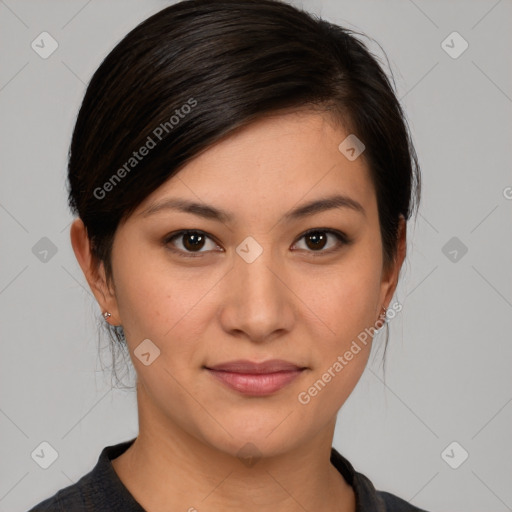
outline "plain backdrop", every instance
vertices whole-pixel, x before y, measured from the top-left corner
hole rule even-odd
[[[434,1],[306,0],[294,3],[327,19],[366,34],[374,41],[364,40],[396,79],[397,92],[407,116],[422,168],[423,194],[419,215],[408,223],[408,254],[395,298],[404,308],[389,324],[390,334],[385,381],[381,366],[383,334],[356,389],[340,411],[333,445],[380,489],[390,491],[432,512],[499,512],[512,510],[512,383],[511,375],[512,351],[512,177],[511,168],[512,144],[511,1]],[[99,312],[68,242],[70,221],[65,184],[67,153],[76,114],[91,75],[112,48],[134,25],[173,2],[153,0],[88,0],[48,1],[0,0],[0,170],[0,264],[1,365],[0,382],[0,512],[22,512],[78,479],[94,467],[102,447],[136,437],[138,430],[135,391],[112,388],[108,339],[98,339]],[[45,441],[55,450],[57,459],[45,470],[32,457]],[[45,31],[59,46],[45,59],[31,45]]]

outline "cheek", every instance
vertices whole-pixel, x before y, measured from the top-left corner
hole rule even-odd
[[[124,278],[120,275],[117,297],[119,312],[123,322],[123,328],[128,342],[133,346],[140,340],[148,338],[162,348],[162,341],[166,338],[172,336],[179,327],[180,319],[186,316],[187,309],[186,305],[188,301],[184,297],[178,283],[174,282],[172,286],[162,275],[151,271],[142,271],[140,269],[129,274]]]
[[[175,310],[171,301],[172,296],[168,294],[163,282],[152,272],[146,270],[142,267],[131,268],[118,266],[116,289],[117,302],[125,334],[128,340],[134,342],[138,339],[150,338],[158,333],[162,319],[161,310],[164,303],[168,303],[165,309]]]
[[[324,268],[310,269],[307,279],[297,279],[297,294],[316,317],[316,323],[322,327],[326,348],[334,350],[339,350],[353,339],[366,328],[373,326],[377,318],[377,313],[381,282],[380,259],[374,257],[374,253],[369,244],[361,244],[357,249],[348,253],[340,261],[339,265],[334,265],[327,273]]]
[[[126,338],[132,353],[143,339],[149,339],[160,349],[161,362],[181,373],[184,369],[198,364],[196,351],[197,341],[204,337],[204,330],[215,308],[210,306],[211,297],[215,296],[215,288],[225,272],[207,269],[181,267],[169,264],[168,260],[160,255],[151,258],[134,250],[125,252],[131,257],[118,258],[116,269],[116,296]]]
[[[352,391],[364,370],[370,353],[375,324],[378,317],[377,309],[380,291],[380,259],[374,257],[372,248],[368,245],[360,247],[329,273],[322,272],[310,273],[308,280],[301,285],[298,292],[299,297],[307,297],[306,304],[314,313],[308,326],[315,331],[309,334],[316,344],[314,355],[315,368],[308,380],[308,387],[302,390],[305,392],[303,403],[309,400],[315,409],[321,403],[329,402],[341,406]]]

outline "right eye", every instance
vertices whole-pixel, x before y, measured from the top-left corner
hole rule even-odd
[[[170,250],[184,257],[198,257],[202,253],[211,251],[201,251],[207,240],[212,240],[214,247],[220,247],[215,243],[214,243],[212,238],[203,231],[195,230],[183,230],[181,231],[172,233],[166,236],[163,242]],[[179,245],[174,243],[175,240],[179,241]],[[177,248],[177,246],[181,245],[182,248]]]

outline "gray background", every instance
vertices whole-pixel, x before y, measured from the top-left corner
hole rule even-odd
[[[403,303],[403,311],[391,321],[385,382],[380,364],[384,334],[376,341],[370,363],[355,390],[339,414],[334,445],[379,488],[395,493],[417,505],[433,511],[512,511],[512,394],[511,377],[512,283],[511,272],[512,176],[510,170],[512,140],[511,1],[334,1],[306,0],[295,3],[330,20],[367,34],[381,44],[389,59],[420,158],[424,187],[418,221],[409,221],[409,251],[395,299]],[[109,51],[136,24],[172,2],[152,0],[28,1],[0,0],[0,99],[1,183],[0,187],[1,259],[0,284],[1,368],[0,379],[0,512],[23,511],[81,477],[93,467],[102,448],[137,436],[135,391],[111,389],[110,353],[104,336],[98,349],[99,310],[89,291],[70,246],[65,181],[67,151],[76,113],[91,75]],[[42,31],[48,31],[58,43],[57,51],[44,60],[30,46]],[[43,440],[55,448],[59,456],[47,470],[40,467],[30,456]],[[455,30],[470,44],[467,50],[453,59],[441,44]],[[460,463],[462,448],[470,455],[456,470],[449,466]],[[454,52],[461,48],[460,40],[448,41]],[[453,451],[443,452],[453,440],[460,444]],[[368,45],[386,63],[377,44]]]

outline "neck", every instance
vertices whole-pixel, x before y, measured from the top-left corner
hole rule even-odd
[[[115,471],[134,498],[149,512],[161,512],[171,510],[222,512],[243,510],[249,512],[265,510],[273,512],[288,512],[300,510],[355,512],[355,496],[352,488],[329,461],[336,418],[317,436],[292,451],[271,457],[239,458],[221,451],[203,442],[166,418],[155,421],[155,410],[149,411],[149,404],[139,396],[139,435],[130,448],[112,462]]]

